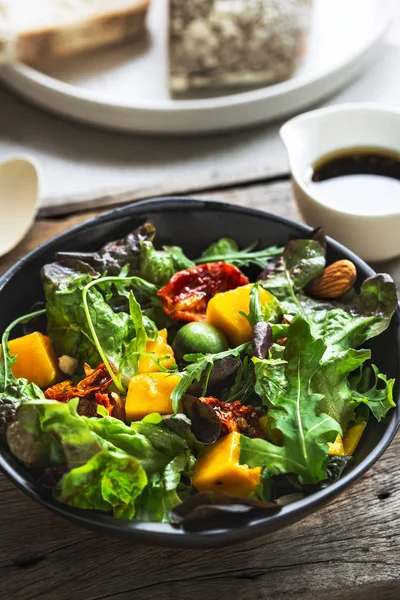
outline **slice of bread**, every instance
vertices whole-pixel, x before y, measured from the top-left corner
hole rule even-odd
[[[200,92],[239,91],[244,88],[259,87],[282,81],[290,77],[303,58],[312,21],[312,0],[169,0],[170,6],[170,90],[177,96]]]
[[[0,62],[25,62],[31,64],[37,64],[45,60],[60,58],[78,54],[88,50],[121,42],[134,37],[143,30],[150,0],[0,0]]]

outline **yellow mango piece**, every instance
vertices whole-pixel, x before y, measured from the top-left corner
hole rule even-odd
[[[156,412],[162,415],[171,414],[173,411],[170,397],[172,392],[180,380],[180,376],[161,372],[154,372],[156,373],[139,374],[131,378],[129,385],[125,406],[127,419],[131,421],[139,420],[151,413]]]
[[[240,314],[241,311],[249,315],[250,293],[254,284],[248,284],[226,292],[216,294],[208,303],[206,315],[206,321],[216,327],[225,334],[228,339],[233,346],[238,346],[251,340],[252,334],[252,329],[246,318]],[[263,307],[275,299],[266,289],[259,287],[260,300]]]
[[[338,435],[337,436],[336,441],[332,443],[328,442],[329,449],[328,454],[328,455],[333,456],[345,456],[346,454],[344,449],[343,440],[342,436]]]
[[[157,339],[154,341],[147,341],[146,348],[146,352],[150,355],[142,357],[139,361],[139,374],[161,371],[154,359],[161,359],[164,357],[169,356],[170,358],[161,360],[160,364],[165,368],[170,369],[174,366],[174,353],[171,347],[167,342],[167,330],[165,329],[159,331]]]
[[[345,455],[349,456],[353,455],[359,443],[367,423],[359,423],[349,426],[344,435],[343,440]]]
[[[12,367],[12,373],[17,378],[24,378],[44,389],[54,384],[59,374],[57,359],[50,338],[39,332],[35,332],[28,335],[9,341],[9,348],[11,353],[18,358]]]
[[[248,497],[252,491],[254,492],[261,479],[261,467],[251,469],[245,465],[239,465],[240,449],[240,432],[232,432],[201,452],[196,461],[192,477],[192,482],[195,488],[199,491],[221,491],[229,493],[239,497]]]

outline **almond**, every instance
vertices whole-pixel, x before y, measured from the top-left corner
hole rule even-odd
[[[350,260],[340,260],[326,267],[322,274],[311,282],[308,288],[309,294],[314,297],[324,299],[331,299],[340,297],[352,288],[357,278],[357,273],[355,265]]]

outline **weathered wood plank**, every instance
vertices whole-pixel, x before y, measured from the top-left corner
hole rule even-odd
[[[233,171],[229,170],[212,172],[207,171],[201,175],[198,172],[195,176],[177,180],[169,180],[164,183],[140,188],[133,190],[119,189],[105,190],[102,195],[85,194],[79,197],[68,197],[46,198],[47,206],[40,210],[39,217],[46,217],[60,215],[65,215],[119,205],[152,197],[174,195],[186,196],[216,190],[222,191],[231,188],[246,187],[257,183],[266,184],[275,180],[288,180],[289,175],[287,170],[272,163],[264,166],[251,169],[246,168],[242,171]]]
[[[372,470],[360,481],[325,509],[299,523],[273,535],[227,549],[194,551],[152,548],[102,537],[80,529],[36,504],[0,475],[0,587],[4,600],[123,600],[187,600],[191,598],[257,600],[312,600],[321,598],[327,600],[397,600],[400,596],[400,474],[397,457],[400,450],[400,438],[396,438],[390,449]],[[202,192],[195,195],[261,208],[293,219],[300,219],[287,180],[268,184],[258,183],[241,188]],[[61,219],[39,220],[24,243],[8,256],[0,260],[0,273],[29,250],[50,237],[102,211],[98,210]],[[392,261],[387,268],[400,280],[399,261]]]
[[[186,600],[190,598],[258,600],[285,599],[308,600],[315,597],[330,600],[397,600],[400,596],[400,475],[397,456],[400,451],[400,438],[397,438],[385,455],[366,476],[329,506],[303,521],[270,536],[221,550],[186,550],[153,548],[102,537],[80,529],[37,505],[17,490],[3,477],[0,481],[0,540],[0,578],[4,598],[20,600],[71,600],[106,600],[110,599],[129,600],[134,597],[144,600]]]

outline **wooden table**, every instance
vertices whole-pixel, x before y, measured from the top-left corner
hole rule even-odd
[[[355,485],[327,507],[299,523],[272,535],[225,549],[211,550],[186,550],[154,548],[107,538],[79,528],[33,502],[0,474],[0,598],[6,600],[161,600],[205,599],[210,600],[398,600],[400,596],[400,473],[398,458],[400,440],[398,436],[382,459]],[[217,179],[214,190],[210,182],[192,182],[188,189],[178,188],[180,193],[196,190],[196,195],[261,208],[296,219],[300,218],[292,197],[288,178],[280,173],[274,177],[267,168],[242,178]],[[101,207],[89,212],[80,206],[82,212],[60,218],[40,218],[23,244],[8,256],[0,260],[0,271],[4,270],[29,250],[41,242],[104,209],[106,204],[138,197],[138,193],[116,198],[102,198]],[[400,260],[377,267],[390,272],[400,284]],[[159,193],[174,191],[158,188]]]

